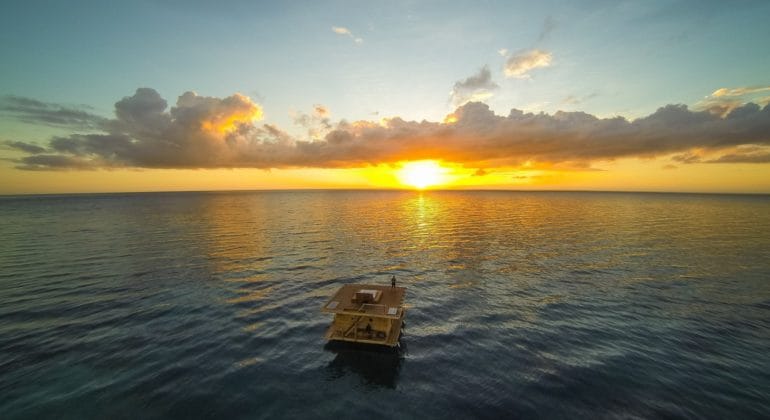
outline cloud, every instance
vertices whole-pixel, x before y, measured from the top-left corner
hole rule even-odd
[[[550,66],[552,59],[552,54],[543,50],[535,49],[523,51],[513,55],[508,58],[505,64],[504,71],[505,77],[526,78],[530,78],[529,72],[535,69]]]
[[[759,154],[731,154],[725,155],[713,160],[706,161],[706,163],[770,163],[770,152]]]
[[[739,88],[734,88],[730,89],[726,88],[722,88],[718,89],[711,94],[711,96],[716,97],[727,97],[742,96],[755,93],[770,91],[770,87],[743,87]]]
[[[361,44],[363,43],[363,39],[359,37],[356,37],[348,28],[344,27],[342,27],[332,26],[332,31],[337,34],[347,36],[351,38],[357,44]]]
[[[672,155],[672,160],[681,163],[686,164],[701,163],[702,159],[700,155],[690,152],[673,156]]]
[[[722,155],[717,158],[704,161],[706,163],[757,163],[759,164],[770,163],[770,147],[752,146],[739,146],[734,151]]]
[[[332,124],[330,118],[330,111],[324,105],[314,104],[312,113],[308,114],[301,112],[297,112],[290,114],[294,123],[306,129],[309,137],[312,139],[319,139],[324,137],[332,128]]]
[[[78,170],[91,170],[99,168],[92,160],[84,159],[72,156],[60,155],[35,155],[24,158],[24,163],[17,168],[27,170],[55,170],[59,169]]]
[[[263,110],[247,97],[237,94],[224,98],[205,97],[186,91],[171,108],[153,89],[143,88],[115,103],[115,118],[106,122],[102,133],[79,133],[51,138],[45,146],[22,142],[5,143],[28,154],[15,160],[18,168],[37,170],[131,167],[146,168],[222,168],[355,167],[408,160],[439,159],[479,168],[519,167],[528,162],[529,167],[591,168],[592,163],[622,158],[672,156],[675,163],[702,163],[706,155],[715,163],[741,160],[762,163],[770,147],[770,106],[761,107],[752,103],[741,106],[722,116],[706,111],[694,111],[683,105],[666,105],[648,116],[631,121],[621,117],[601,118],[582,112],[527,113],[513,108],[508,115],[496,115],[486,104],[471,102],[457,108],[450,123],[406,120],[397,117],[380,121],[331,122],[326,107],[317,104],[308,118],[326,125],[320,138],[295,138],[274,125],[257,124]]]
[[[770,87],[766,86],[756,86],[752,87],[722,88],[716,90],[701,101],[696,105],[696,109],[705,110],[721,116],[725,116],[733,110],[748,103],[755,103],[761,106],[767,105],[770,101],[770,96],[766,95],[770,91]]]
[[[598,96],[598,93],[595,92],[590,94],[578,97],[574,95],[568,95],[562,99],[561,104],[564,105],[578,105]]]
[[[509,55],[509,50],[505,48],[498,49],[498,54],[506,58],[504,69],[505,76],[509,78],[515,78],[528,79],[532,77],[528,74],[533,70],[539,68],[549,67],[553,59],[552,53],[540,49],[534,48],[526,50],[521,50],[513,55]],[[541,44],[548,39],[550,35],[556,27],[556,21],[549,15],[543,22],[538,38],[535,45]]]
[[[35,144],[27,143],[19,141],[6,141],[2,143],[8,148],[19,150],[29,154],[37,154],[45,152],[46,149]]]
[[[467,78],[461,81],[456,82],[450,95],[450,99],[454,106],[459,106],[471,101],[480,101],[490,97],[493,95],[492,91],[498,88],[498,85],[492,81],[491,73],[487,65],[480,69],[478,73]]]
[[[332,26],[332,31],[336,33],[341,35],[345,35],[352,36],[352,34],[350,30],[344,27],[340,27]]]
[[[552,16],[548,16],[544,21],[538,38],[538,42],[542,42],[548,39],[548,38],[552,32],[556,27],[556,23]]]
[[[327,117],[330,113],[327,107],[324,106],[319,104],[314,104],[314,114],[320,117]]]
[[[70,106],[52,103],[48,103],[28,98],[11,95],[0,97],[0,113],[15,119],[29,123],[41,124],[58,127],[66,127],[82,129],[93,129],[98,128],[103,124],[106,119],[86,111],[87,107],[83,106]]]
[[[276,143],[285,141],[280,132],[267,127],[257,128],[252,123],[262,117],[262,109],[247,97],[237,94],[222,99],[200,96],[192,92],[186,92],[178,98],[176,106],[167,111],[166,101],[153,89],[139,88],[133,96],[123,98],[115,104],[115,119],[105,121],[102,125],[104,132],[96,134],[77,134],[51,138],[45,151],[36,150],[36,154],[20,159],[19,164],[22,169],[44,169],[102,167],[155,167],[159,168],[231,166],[242,152],[235,147],[245,138],[256,139],[270,139]],[[17,142],[12,146],[20,150],[31,147],[31,143]]]

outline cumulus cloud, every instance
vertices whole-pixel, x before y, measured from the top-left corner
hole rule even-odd
[[[123,98],[115,104],[115,119],[107,120],[101,124],[103,132],[96,134],[84,134],[78,133],[63,137],[53,137],[45,150],[32,149],[33,144],[22,142],[5,143],[10,147],[33,154],[19,160],[20,167],[24,169],[40,169],[137,166],[142,167],[198,167],[225,166],[237,159],[238,152],[234,147],[245,138],[267,138],[281,142],[280,134],[267,128],[256,128],[253,123],[261,117],[263,111],[247,97],[237,94],[224,98],[203,97],[191,92],[186,92],[178,98],[176,106],[167,111],[167,103],[154,89],[139,88],[133,96]]]
[[[450,122],[411,121],[395,118],[382,121],[326,122],[328,129],[321,138],[296,138],[272,125],[257,123],[262,109],[247,97],[238,94],[225,98],[204,97],[188,92],[180,96],[172,108],[152,89],[144,88],[115,103],[115,117],[106,122],[102,133],[75,133],[50,139],[45,147],[24,142],[9,142],[5,145],[27,154],[15,161],[21,169],[39,170],[126,167],[157,168],[219,168],[356,167],[407,160],[440,159],[478,168],[514,167],[525,165],[582,168],[590,168],[593,162],[633,157],[679,156],[673,160],[684,164],[703,162],[706,155],[714,162],[738,161],[764,163],[770,147],[770,106],[761,107],[752,103],[737,107],[724,116],[705,111],[694,111],[683,105],[666,105],[648,116],[631,121],[621,117],[601,118],[582,112],[528,113],[514,109],[507,115],[497,115],[484,103],[470,102],[456,109]],[[308,118],[328,119],[328,109],[317,105]]]
[[[529,73],[534,69],[547,67],[551,65],[552,57],[552,53],[537,49],[533,49],[520,52],[512,55],[506,60],[504,72],[507,77],[522,78],[530,78]]]
[[[450,94],[450,99],[454,106],[458,106],[473,101],[481,101],[490,97],[493,95],[492,91],[498,88],[498,85],[492,81],[491,73],[487,65],[480,69],[478,73],[455,83],[452,91]]]
[[[342,27],[332,26],[332,31],[337,34],[350,37],[356,44],[361,44],[363,43],[363,39],[354,35],[348,28],[344,27]]]

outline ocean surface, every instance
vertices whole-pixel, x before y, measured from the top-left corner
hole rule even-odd
[[[731,419],[770,418],[770,196],[623,193],[298,191],[292,192],[161,193],[19,197],[0,197],[0,419],[298,418],[698,418]],[[358,282],[388,284],[392,274],[407,288],[408,313],[400,351],[388,352],[327,345],[322,337],[332,317],[319,309],[341,284]]]

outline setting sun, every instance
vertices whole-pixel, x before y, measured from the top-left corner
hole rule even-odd
[[[398,171],[397,176],[401,183],[418,189],[422,189],[436,185],[446,183],[446,169],[441,167],[437,162],[430,160],[424,161],[408,162]]]

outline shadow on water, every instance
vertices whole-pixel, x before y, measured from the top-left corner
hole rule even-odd
[[[351,373],[358,375],[364,384],[396,389],[402,361],[406,352],[406,344],[401,340],[401,347],[392,348],[383,346],[374,346],[361,344],[331,341],[324,346],[324,350],[335,353],[336,357],[326,366],[330,378],[335,379],[341,378]]]

